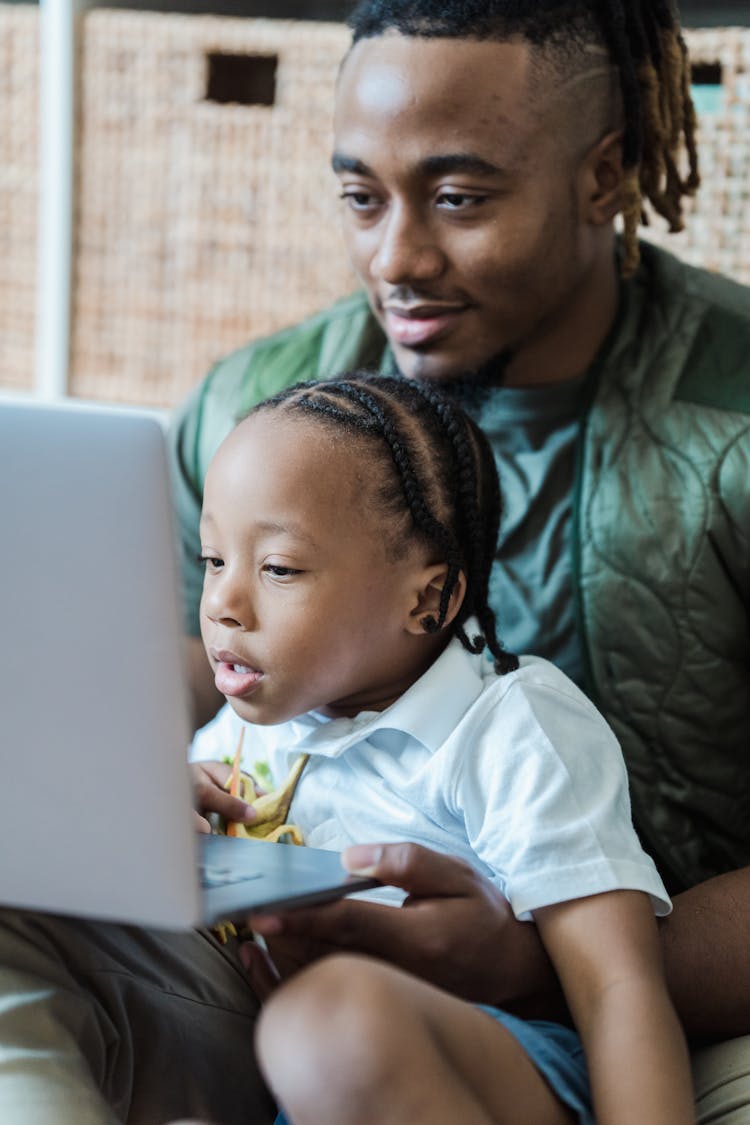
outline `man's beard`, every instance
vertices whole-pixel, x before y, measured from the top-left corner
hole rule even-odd
[[[504,385],[508,367],[514,355],[513,348],[507,347],[479,365],[458,374],[454,377],[442,379],[434,384],[436,388],[443,396],[453,400],[460,406],[467,408],[475,407],[485,400],[489,392]]]

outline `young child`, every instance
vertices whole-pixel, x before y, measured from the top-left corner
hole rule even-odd
[[[662,882],[632,829],[624,764],[613,733],[581,692],[549,662],[507,654],[498,641],[487,594],[500,517],[498,481],[490,447],[470,418],[431,388],[413,381],[357,375],[295,387],[255,408],[225,440],[207,471],[201,527],[205,577],[201,610],[203,639],[218,687],[230,704],[195,740],[193,759],[230,756],[245,723],[244,764],[251,774],[260,762],[278,785],[306,755],[289,814],[310,846],[340,849],[357,842],[408,840],[463,857],[491,879],[508,899],[517,917],[536,926],[562,984],[579,1036],[563,1025],[521,1020],[493,1008],[474,1006],[380,962],[348,955],[333,956],[308,966],[272,993],[259,1022],[258,1053],[269,1084],[293,1125],[513,1122],[686,1125],[693,1117],[686,1049],[662,979],[655,916],[671,909]],[[195,764],[204,809],[219,807],[217,766]]]

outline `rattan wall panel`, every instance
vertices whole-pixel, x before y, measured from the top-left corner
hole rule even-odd
[[[254,337],[294,322],[351,289],[354,284],[338,234],[336,188],[328,167],[332,92],[337,66],[349,40],[343,25],[91,10],[82,18],[81,91],[77,157],[77,215],[74,267],[71,389],[83,397],[161,405],[177,403],[220,355]],[[0,343],[0,387],[29,388],[33,379],[38,189],[38,8],[0,4]],[[750,29],[687,30],[692,61],[721,64],[723,84],[714,108],[701,114],[699,141],[704,186],[688,209],[686,231],[669,236],[658,216],[644,234],[694,262],[750,282]],[[208,54],[214,52],[278,56],[276,100],[274,106],[219,104],[206,100]]]
[[[691,263],[724,273],[750,285],[750,28],[729,29],[695,29],[684,32],[692,63],[719,64],[721,68],[721,88],[716,91],[716,104],[699,115],[698,144],[702,184],[695,198],[686,202],[686,230],[670,235],[658,215],[642,234]]]
[[[35,7],[0,5],[0,386],[22,390],[29,389],[33,383],[37,264],[38,158],[38,12]]]
[[[250,339],[296,321],[355,287],[337,230],[335,181],[329,169],[331,103],[336,70],[349,38],[341,25],[94,11],[86,17],[83,41],[79,184],[71,386],[76,395],[163,405],[180,400],[217,357]],[[217,104],[206,100],[209,53],[278,56],[277,87],[274,105]]]

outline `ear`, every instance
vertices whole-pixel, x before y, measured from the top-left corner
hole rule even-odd
[[[592,225],[601,226],[609,224],[622,209],[625,171],[623,165],[623,132],[619,130],[607,133],[583,158],[579,172],[579,199],[583,218]]]
[[[437,632],[437,624],[443,588],[448,575],[448,564],[443,563],[422,568],[405,627],[406,631],[414,635],[422,635]],[[450,596],[448,607],[442,629],[454,620],[462,605],[466,590],[466,579],[464,573],[460,571]]]

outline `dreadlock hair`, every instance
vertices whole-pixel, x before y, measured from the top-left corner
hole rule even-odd
[[[696,142],[697,120],[690,93],[690,66],[673,0],[417,0],[360,0],[348,21],[353,33],[353,42],[382,35],[388,28],[410,37],[506,40],[515,36],[568,62],[592,45],[605,49],[618,73],[624,120],[623,161],[626,175],[624,185],[622,275],[631,276],[639,262],[637,231],[639,222],[648,223],[645,200],[668,221],[670,232],[683,229],[682,197],[694,194],[700,183]],[[685,177],[679,171],[680,151],[684,142],[689,166]]]
[[[461,606],[449,628],[469,652],[478,653],[488,647],[499,675],[518,668],[517,656],[505,651],[497,637],[495,615],[488,602],[490,573],[497,545],[501,506],[498,478],[491,447],[479,427],[461,410],[427,385],[406,379],[355,372],[336,379],[295,385],[254,407],[250,414],[272,410],[301,415],[366,442],[379,464],[377,498],[384,511],[401,520],[404,533],[429,545],[448,566],[437,617],[426,615],[421,622],[424,632],[435,633],[442,629],[460,571],[466,578],[466,592]],[[481,633],[470,638],[463,627],[471,616],[478,621]],[[403,533],[395,553],[404,551]]]

